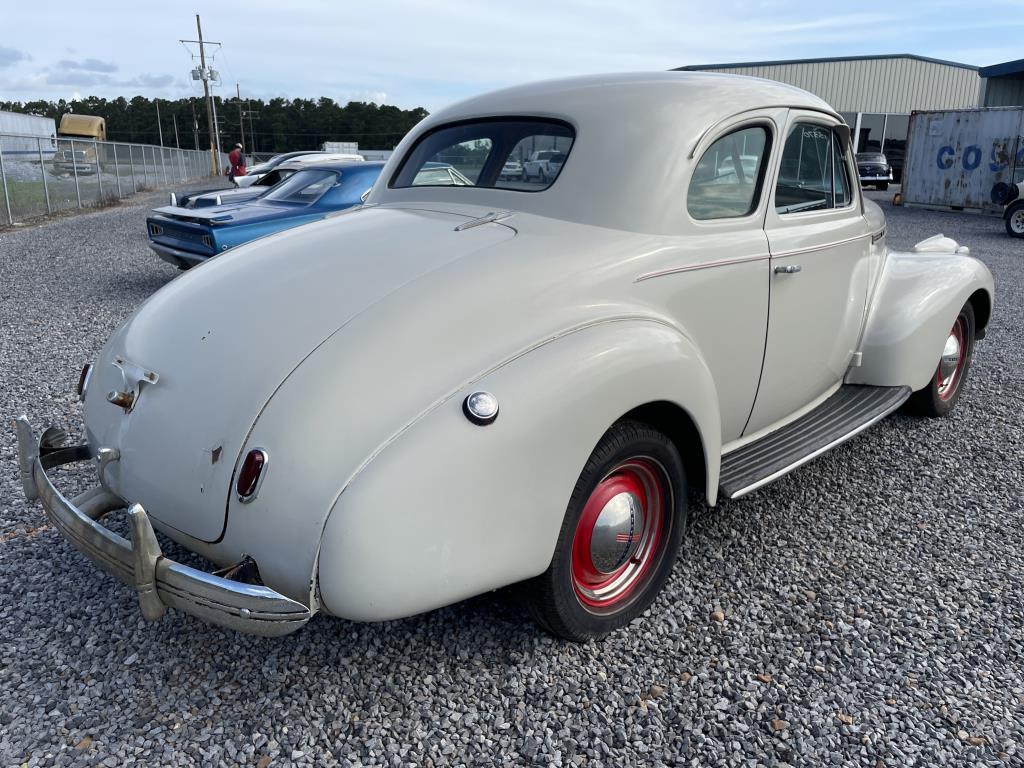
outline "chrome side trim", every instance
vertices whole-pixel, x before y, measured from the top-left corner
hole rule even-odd
[[[803,111],[816,112],[823,114],[838,120],[845,127],[842,116],[832,110],[813,106],[795,106],[791,104],[765,104],[755,107],[744,109],[720,119],[708,126],[700,135],[688,154],[688,159],[694,159],[697,150],[706,137],[722,125],[744,114],[773,109],[795,109]]]
[[[60,534],[93,562],[136,590],[144,618],[152,621],[161,617],[168,606],[176,608],[211,623],[239,631],[264,636],[281,636],[298,630],[312,617],[312,611],[308,607],[265,586],[242,583],[204,572],[176,562],[162,555],[151,524],[141,505],[133,504],[128,511],[133,536],[131,542],[101,525],[99,520],[108,513],[128,506],[123,499],[98,486],[69,501],[51,482],[46,470],[66,464],[89,460],[91,450],[85,445],[41,451],[26,417],[17,419],[19,465],[31,467],[26,492],[34,488],[50,521]]]
[[[810,246],[772,253],[772,258],[785,258],[818,251],[851,243],[873,236],[871,233],[867,233],[827,243]]]
[[[859,434],[900,408],[912,392],[908,387],[905,396],[893,405],[867,421],[859,425],[849,432],[797,460],[772,474],[738,490],[727,498],[737,499],[766,485],[782,477]]]
[[[770,254],[760,254],[758,255],[741,257],[730,259],[686,265],[675,267],[644,273],[635,278],[635,283],[663,276],[711,268],[745,263],[770,259]]]

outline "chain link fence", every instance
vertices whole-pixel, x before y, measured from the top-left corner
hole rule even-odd
[[[65,138],[50,138],[13,134],[0,134],[0,227],[65,210],[97,206],[146,190],[160,189],[196,179],[211,177],[209,152],[148,145]]]

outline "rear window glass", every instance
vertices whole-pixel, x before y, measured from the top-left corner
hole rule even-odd
[[[767,154],[769,136],[765,126],[755,126],[734,131],[715,141],[702,156],[695,167],[688,190],[687,207],[693,219],[704,220],[731,218],[747,216],[758,207],[762,183],[764,160]]]
[[[316,201],[329,189],[339,181],[340,172],[326,170],[303,170],[295,173],[287,179],[274,186],[266,195],[264,199],[272,201],[310,204]]]
[[[470,122],[440,127],[422,137],[406,156],[400,168],[390,182],[392,188],[431,186],[486,187],[528,191],[542,191],[553,184],[566,162],[575,137],[573,128],[559,121],[534,119],[498,119]],[[501,175],[506,162],[516,162],[524,165],[522,177],[511,178]]]

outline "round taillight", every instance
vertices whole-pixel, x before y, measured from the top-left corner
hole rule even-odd
[[[93,366],[90,364],[86,364],[82,369],[76,391],[81,400],[84,400]]]
[[[236,487],[239,500],[244,503],[251,501],[255,498],[264,475],[269,459],[267,452],[262,449],[258,448],[252,450],[247,454],[239,472]]]

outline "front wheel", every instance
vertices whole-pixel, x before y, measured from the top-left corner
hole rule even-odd
[[[615,424],[602,438],[588,460],[572,494],[549,568],[544,574],[522,584],[526,604],[535,620],[553,634],[576,642],[601,637],[633,620],[651,604],[669,577],[684,532],[687,498],[684,467],[678,451],[666,436],[647,425],[628,421]]]
[[[947,415],[954,408],[962,393],[969,371],[973,353],[975,337],[975,317],[972,304],[968,302],[961,310],[947,337],[938,366],[929,384],[924,388],[916,392],[908,399],[906,408],[909,412],[928,417],[938,417]]]
[[[1007,233],[1013,237],[1024,238],[1024,202],[1019,202],[1011,206],[1007,211],[1005,215],[1005,224]]]

